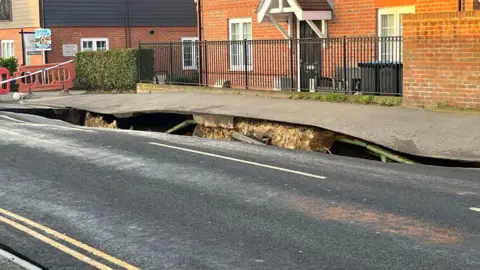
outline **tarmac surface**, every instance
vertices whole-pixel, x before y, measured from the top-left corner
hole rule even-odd
[[[391,164],[310,152],[288,150],[279,148],[138,131],[84,128],[37,116],[0,112],[0,242],[48,269],[95,269],[102,265],[115,269],[216,269],[480,269],[480,182],[478,169],[447,168],[418,165]],[[35,237],[31,230],[47,238]]]

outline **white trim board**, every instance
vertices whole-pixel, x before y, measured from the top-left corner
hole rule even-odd
[[[305,11],[301,9],[296,0],[287,0],[289,7],[282,7],[282,0],[264,0],[263,2],[257,11],[257,19],[259,23],[263,22],[269,13],[273,14],[284,13],[294,13],[298,19],[302,21],[305,20],[332,20],[332,11]],[[279,8],[272,8],[274,1],[279,1]],[[330,6],[331,4],[330,0],[329,2]]]

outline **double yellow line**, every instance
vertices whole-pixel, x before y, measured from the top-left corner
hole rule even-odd
[[[47,227],[28,219],[13,213],[4,209],[0,208],[0,221],[13,227],[47,244],[48,244],[61,251],[76,258],[77,259],[97,268],[103,270],[113,270],[112,268],[95,260],[60,243],[46,236],[46,235],[50,235],[96,256],[116,265],[129,270],[138,270],[140,269],[98,250],[65,235]],[[44,235],[26,226],[25,225],[35,228],[44,233]],[[26,224],[22,225],[20,222]]]

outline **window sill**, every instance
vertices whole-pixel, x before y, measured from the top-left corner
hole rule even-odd
[[[246,72],[251,72],[253,71],[253,67],[251,66],[247,66],[246,70],[245,71],[245,67],[241,66],[230,66],[228,70],[228,72],[243,72],[248,71]]]

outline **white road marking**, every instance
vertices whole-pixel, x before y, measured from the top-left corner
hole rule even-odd
[[[476,211],[476,212],[480,212],[480,208],[474,207],[470,207],[469,210]]]
[[[279,167],[269,165],[250,161],[219,155],[211,153],[194,150],[180,147],[174,146],[158,143],[153,142],[149,142],[149,144],[158,146],[168,148],[184,151],[198,154],[228,160],[246,164],[257,166],[290,173],[309,177],[319,179],[325,179],[328,177],[307,173],[303,172]]]
[[[9,116],[4,115],[0,115],[0,117],[13,121],[19,123],[27,123],[27,122],[17,119],[13,118]]]
[[[473,192],[457,192],[457,195],[462,195],[460,196],[469,195],[479,195],[479,193]]]
[[[58,125],[45,124],[33,123],[28,122],[17,119],[14,118],[6,115],[0,115],[0,117],[13,121],[17,123],[28,125],[43,127],[48,127],[55,128],[73,130],[78,131],[91,132],[95,132],[92,130],[84,129],[80,128],[70,127]]]

